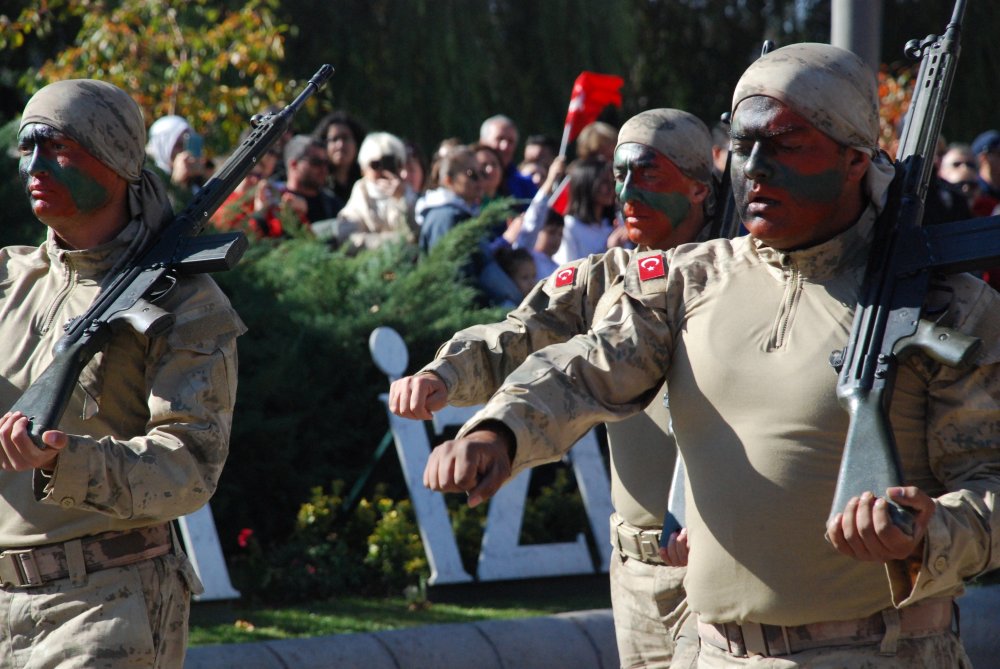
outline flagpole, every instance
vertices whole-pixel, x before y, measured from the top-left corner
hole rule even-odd
[[[561,143],[558,156],[565,157],[568,146],[571,127],[571,123],[566,123],[564,126],[564,130],[562,136]]]

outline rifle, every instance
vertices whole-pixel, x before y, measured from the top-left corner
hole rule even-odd
[[[869,490],[881,495],[887,487],[899,485],[904,481],[888,415],[899,359],[918,350],[941,364],[957,367],[969,365],[981,345],[978,339],[969,337],[921,317],[932,271],[955,272],[985,267],[995,262],[1000,246],[1000,216],[922,227],[924,202],[931,176],[934,155],[958,59],[965,0],[956,0],[951,18],[942,37],[931,35],[921,41],[911,40],[904,49],[908,58],[921,58],[914,96],[902,130],[895,178],[887,206],[876,226],[876,232],[849,340],[844,350],[832,352],[830,362],[838,372],[837,398],[850,416],[849,425],[830,516],[842,512],[849,500]],[[913,531],[913,513],[891,502],[888,510],[895,525],[911,535]]]
[[[41,433],[58,426],[82,369],[109,339],[113,326],[127,324],[146,336],[159,336],[174,324],[173,315],[156,306],[155,302],[167,294],[179,275],[227,270],[236,265],[249,244],[242,232],[198,236],[207,222],[266,152],[290,126],[293,115],[312,94],[319,90],[335,71],[330,65],[323,65],[309,81],[304,90],[284,110],[251,118],[252,132],[201,189],[189,204],[114,274],[105,278],[100,291],[84,314],[71,320],[54,348],[55,357],[48,367],[25,391],[10,410],[22,412],[30,420],[30,435],[35,444],[44,449]]]

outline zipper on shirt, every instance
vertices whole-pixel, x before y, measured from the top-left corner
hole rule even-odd
[[[781,259],[784,277],[784,293],[768,344],[768,351],[780,350],[784,345],[793,320],[795,310],[801,291],[801,276],[798,270],[791,262],[789,256],[783,255]]]
[[[54,298],[41,324],[41,330],[40,334],[47,334],[53,326],[57,315],[73,289],[76,285],[77,273],[64,254],[60,259],[66,271],[66,280],[63,286]]]

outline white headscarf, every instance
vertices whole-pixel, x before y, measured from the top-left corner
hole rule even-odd
[[[184,133],[191,132],[191,127],[181,116],[169,115],[157,119],[149,128],[149,140],[146,146],[146,151],[157,166],[169,175],[172,170],[172,153],[177,142]]]

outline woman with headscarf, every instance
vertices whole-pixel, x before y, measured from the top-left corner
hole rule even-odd
[[[203,154],[202,139],[181,116],[169,115],[158,118],[149,128],[149,138],[145,149],[149,158],[168,186],[169,192],[175,205],[185,205],[207,178],[207,166]]]

